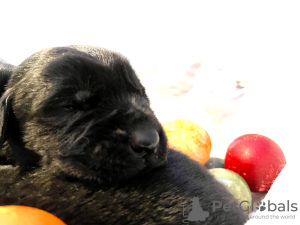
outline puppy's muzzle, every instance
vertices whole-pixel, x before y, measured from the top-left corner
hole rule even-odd
[[[159,145],[159,136],[158,132],[154,129],[139,129],[132,132],[131,139],[131,145],[132,149],[136,154],[139,157],[143,157],[149,154],[157,153],[156,152]]]

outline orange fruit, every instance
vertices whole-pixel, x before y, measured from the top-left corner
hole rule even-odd
[[[178,120],[171,121],[163,124],[164,129],[168,138],[169,147],[173,148],[182,152],[186,154],[191,158],[195,160],[203,165],[207,162],[210,156],[211,148],[211,140],[209,135],[204,128],[197,124],[191,121],[187,120],[180,119]]]
[[[42,210],[35,208],[24,206],[8,205],[10,206],[0,206],[0,224],[3,225],[66,225],[64,222],[55,216],[54,215]]]

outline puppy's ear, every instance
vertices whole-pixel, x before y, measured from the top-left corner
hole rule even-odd
[[[8,141],[9,147],[12,155],[9,156],[8,162],[15,164],[19,166],[21,170],[30,170],[40,166],[40,162],[42,157],[37,153],[33,151],[26,148],[24,143],[22,139],[22,133],[20,129],[18,121],[15,116],[12,106],[13,102],[14,94],[12,90],[8,88],[4,93],[0,99],[0,135],[1,133],[0,142],[0,150],[1,150],[5,141]]]
[[[3,95],[0,99],[0,145],[0,149],[5,140],[6,134],[6,129],[11,107],[12,91],[8,89],[5,93],[5,88],[11,76],[11,75],[16,67],[12,65],[7,63],[0,59],[0,95]]]
[[[7,90],[2,96],[0,100],[0,136],[1,134],[0,141],[0,145],[1,147],[6,138],[7,124],[8,124],[9,116],[11,112],[12,94],[13,93],[9,90]]]
[[[16,67],[12,65],[7,63],[0,59],[0,95],[4,94],[5,88],[12,74]]]

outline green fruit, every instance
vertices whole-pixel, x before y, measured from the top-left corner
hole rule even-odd
[[[234,172],[223,168],[214,168],[209,170],[219,182],[223,184],[235,198],[236,198],[237,202],[243,211],[248,212],[251,205],[252,198],[250,189],[248,185],[244,179],[241,176]],[[246,201],[245,204],[241,202]]]

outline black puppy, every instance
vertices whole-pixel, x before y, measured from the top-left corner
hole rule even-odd
[[[0,122],[2,147],[0,155],[0,205],[26,205],[43,209],[58,216],[68,224],[224,224],[243,224],[246,220],[245,213],[235,207],[228,208],[235,200],[201,165],[177,151],[167,148],[167,140],[161,125],[152,111],[144,88],[127,60],[118,54],[101,48],[85,46],[71,46],[43,50],[30,57],[13,71],[1,100]],[[195,197],[199,197],[199,204],[206,213],[204,219],[186,217],[190,211],[191,199]],[[12,68],[2,71],[2,76],[9,74]]]

